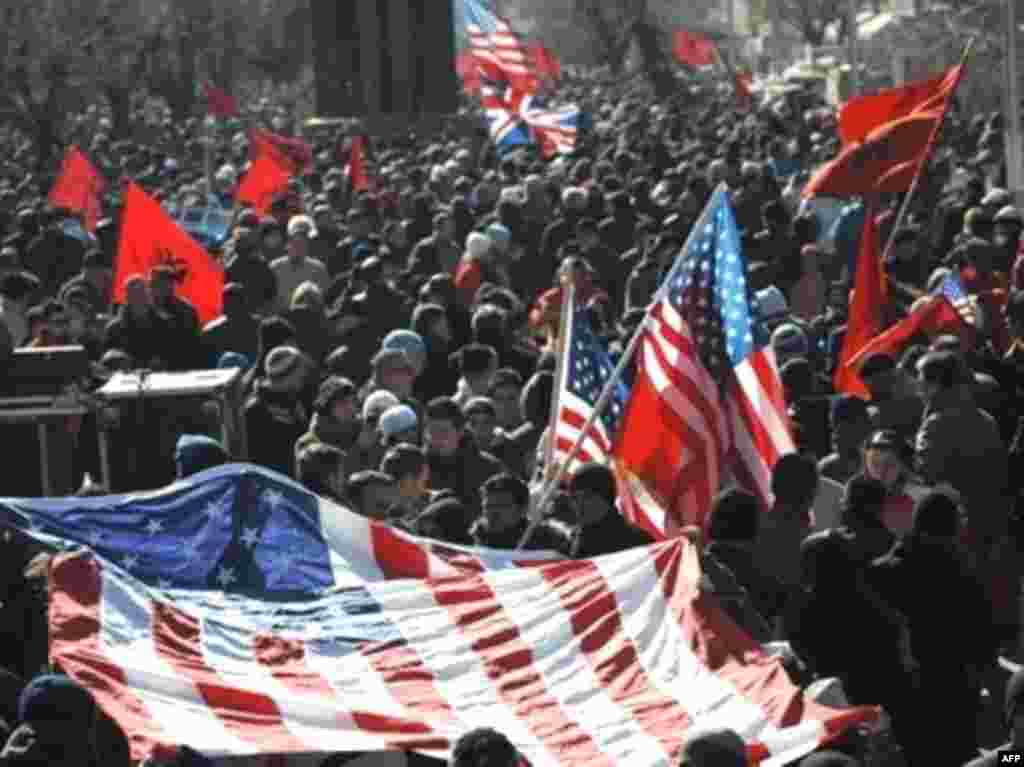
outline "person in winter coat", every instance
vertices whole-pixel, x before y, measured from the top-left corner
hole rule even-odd
[[[886,490],[886,498],[881,515],[881,521],[894,536],[901,537],[908,533],[912,525],[915,503],[927,493],[927,489],[916,482],[909,469],[913,459],[913,450],[895,431],[883,430],[872,434],[865,444],[863,452],[863,474],[882,483]]]
[[[140,368],[151,367],[154,362],[162,358],[166,353],[162,343],[157,340],[161,324],[152,307],[148,285],[142,276],[132,276],[125,282],[125,302],[120,308],[116,316],[106,326],[103,346],[105,351],[116,349],[128,353]]]
[[[909,764],[961,764],[976,754],[977,739],[974,725],[981,686],[981,672],[995,663],[998,645],[991,608],[984,586],[966,560],[959,543],[964,510],[946,493],[934,492],[922,499],[915,510],[912,530],[890,553],[870,565],[868,580],[882,598],[907,618],[910,636],[910,649],[917,664],[915,699],[920,708],[928,707],[929,716],[919,718],[920,727],[906,750]],[[933,736],[936,732],[944,733],[940,739]]]
[[[311,282],[304,282],[295,289],[291,298],[287,318],[296,329],[299,348],[317,364],[321,363],[332,347],[333,333],[326,314],[323,295],[319,287]]]
[[[491,347],[496,351],[498,368],[510,368],[517,371],[525,380],[535,372],[538,356],[535,351],[516,343],[512,336],[507,312],[495,306],[482,306],[472,316],[472,328],[474,343]]]
[[[245,287],[238,283],[228,283],[223,290],[223,314],[205,324],[200,337],[204,357],[207,366],[213,366],[225,352],[235,352],[245,355],[248,360],[253,361],[257,358],[259,321],[249,310],[249,303],[246,297]]]
[[[470,344],[451,356],[451,362],[456,365],[461,375],[456,391],[452,398],[461,409],[474,397],[486,396],[498,367],[498,356],[493,347],[477,344]]]
[[[271,351],[280,346],[296,347],[296,330],[290,322],[278,316],[270,316],[261,320],[257,333],[257,355],[252,365],[243,378],[242,387],[246,395],[253,393],[258,382],[263,378],[267,359]]]
[[[614,476],[606,466],[589,462],[577,469],[569,479],[568,490],[578,521],[572,555],[578,559],[587,559],[654,543],[653,538],[645,531],[630,524],[616,509],[617,488]]]
[[[257,384],[255,390],[243,407],[250,461],[288,476],[294,476],[295,443],[308,429],[309,420],[300,398],[306,383],[308,367],[304,362],[302,353],[296,348],[287,346],[274,348],[267,357],[264,366],[265,377]]]
[[[478,490],[489,478],[504,471],[502,464],[493,456],[480,450],[471,436],[465,429],[465,419],[459,406],[452,398],[442,397],[429,402],[425,410],[425,426],[423,434],[430,467],[430,490],[452,490],[470,509],[478,509],[480,500]]]
[[[353,444],[347,453],[346,472],[350,476],[362,471],[377,470],[385,452],[385,448],[380,438],[379,423],[383,414],[390,409],[401,404],[399,400],[392,392],[385,390],[377,390],[368,395],[363,402],[361,426]]]
[[[225,275],[226,281],[244,286],[248,312],[260,313],[273,306],[277,296],[277,278],[262,256],[259,245],[253,235],[238,238],[235,244],[232,257],[225,264]]]
[[[480,487],[481,505],[481,514],[469,530],[475,545],[496,549],[515,550],[529,528],[530,535],[522,548],[526,550],[541,550],[558,552],[567,557],[571,556],[572,542],[572,532],[557,521],[545,519],[532,527],[527,515],[530,503],[530,492],[523,480],[506,473],[493,476]]]
[[[414,385],[413,394],[421,402],[428,402],[440,396],[450,396],[455,393],[459,379],[458,370],[451,364],[449,356],[452,345],[452,331],[445,308],[437,304],[421,304],[413,311],[412,330],[422,340],[425,350],[425,364]]]
[[[357,392],[353,383],[344,377],[329,376],[320,385],[314,405],[314,414],[310,422],[309,429],[296,441],[295,448],[296,456],[309,445],[321,443],[330,445],[344,451],[350,450],[360,429]]]

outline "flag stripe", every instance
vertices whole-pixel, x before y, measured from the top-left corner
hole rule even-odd
[[[534,667],[532,650],[523,640],[518,627],[508,616],[494,592],[481,575],[452,581],[438,581],[429,583],[438,604],[447,608],[454,624],[471,643],[472,650],[482,659],[485,670],[503,700],[530,729],[533,735],[559,760],[579,760],[604,767],[612,767],[611,759],[599,750],[593,738],[574,720],[569,718],[556,699],[550,694],[543,679]],[[518,670],[513,676],[503,672],[511,666]]]
[[[598,680],[615,702],[627,710],[648,737],[656,740],[662,753],[670,753],[672,762],[680,743],[679,736],[689,723],[689,716],[673,699],[655,686],[640,663],[636,646],[622,633],[622,620],[613,594],[600,570],[590,561],[581,568],[575,563],[545,568],[543,576],[560,600],[563,608],[570,617],[572,629]],[[629,566],[636,561],[635,555],[627,559]]]

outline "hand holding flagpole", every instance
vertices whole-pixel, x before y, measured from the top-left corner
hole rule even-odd
[[[664,299],[696,235],[706,224],[710,204],[719,190],[727,190],[724,182],[715,190],[701,214],[692,227],[678,256],[648,306],[644,319],[636,329],[583,426],[565,460],[557,465],[557,469],[543,491],[536,507],[539,512],[530,523],[516,549],[521,549],[530,538],[536,525],[542,520],[554,495],[569,469],[579,456],[585,439],[593,427],[597,419],[610,402],[618,383],[634,355],[639,343],[652,324],[652,309]],[[554,445],[556,421],[549,426],[549,445]],[[563,359],[566,347],[560,344]],[[556,384],[560,387],[561,381],[556,379]]]

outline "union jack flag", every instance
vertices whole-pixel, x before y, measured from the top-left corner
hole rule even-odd
[[[570,105],[549,109],[540,104],[535,96],[529,95],[524,100],[520,110],[523,118],[546,157],[558,154],[571,154],[575,149],[582,113],[578,106]]]
[[[522,92],[516,90],[499,81],[494,81],[487,78],[481,78],[481,101],[489,126],[490,137],[501,154],[516,147],[529,145],[533,143],[528,127],[523,121],[521,111],[525,96]]]

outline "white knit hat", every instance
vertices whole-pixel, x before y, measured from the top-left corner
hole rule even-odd
[[[466,251],[471,257],[481,259],[486,258],[489,254],[493,245],[491,239],[487,236],[479,232],[473,232],[468,235],[466,242]]]
[[[363,420],[368,420],[379,416],[392,407],[400,404],[400,402],[394,394],[386,390],[377,390],[369,395],[364,402],[362,412]]]

